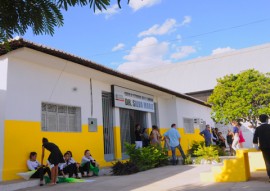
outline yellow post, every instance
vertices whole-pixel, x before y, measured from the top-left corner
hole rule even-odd
[[[115,126],[114,129],[114,146],[115,150],[114,148],[115,159],[117,160],[121,160],[122,158],[121,142],[120,126],[119,128],[119,126]]]

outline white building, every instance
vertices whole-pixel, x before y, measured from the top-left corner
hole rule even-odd
[[[63,152],[71,150],[76,161],[80,162],[85,149],[90,149],[93,156],[103,166],[111,165],[112,160],[125,158],[123,142],[134,142],[134,126],[137,122],[143,127],[149,128],[154,124],[159,125],[162,134],[169,128],[172,123],[176,123],[182,138],[181,145],[186,151],[193,140],[202,140],[198,133],[206,123],[213,125],[210,115],[210,107],[203,102],[194,98],[113,70],[84,59],[53,49],[20,39],[10,42],[11,51],[7,52],[4,47],[0,47],[0,180],[9,180],[19,178],[15,173],[26,171],[26,161],[31,151],[36,151],[40,161],[41,141],[42,137],[46,137],[50,141],[56,143]],[[194,117],[200,121],[194,124]],[[45,157],[49,156],[47,151]]]
[[[174,64],[167,65],[138,72],[133,74],[136,77],[167,88],[177,92],[184,93],[202,100],[206,101],[217,83],[216,79],[229,74],[236,74],[249,69],[255,69],[261,72],[270,72],[270,43],[262,45],[229,52],[196,59],[186,61]],[[243,131],[246,141],[244,145],[246,147],[251,147],[253,135],[245,123]],[[224,136],[229,126],[219,126]]]
[[[236,74],[242,71],[249,69],[255,69],[261,72],[270,72],[270,44],[265,44],[263,45],[257,46],[215,55],[194,59],[179,63],[166,65],[134,73],[132,75],[139,78],[167,88],[177,92],[181,92],[206,101],[206,99],[211,93],[217,83],[215,80],[229,74]]]

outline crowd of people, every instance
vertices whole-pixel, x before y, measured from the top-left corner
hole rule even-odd
[[[92,156],[89,150],[85,150],[84,155],[82,158],[81,163],[77,163],[72,156],[72,151],[67,151],[63,156],[57,145],[48,141],[48,139],[44,138],[42,140],[42,149],[41,164],[37,160],[37,152],[31,152],[27,164],[29,170],[31,171],[35,170],[35,172],[30,178],[40,178],[40,185],[43,186],[43,178],[46,173],[51,180],[51,184],[55,186],[58,175],[80,178],[79,173],[84,177],[89,177],[93,175],[91,172],[98,176],[99,165]],[[136,148],[146,147],[150,145],[157,146],[161,146],[161,142],[164,141],[164,148],[172,151],[172,162],[174,166],[177,160],[176,155],[176,148],[179,150],[184,162],[186,157],[180,143],[181,137],[176,127],[176,124],[172,124],[170,129],[161,136],[159,129],[156,125],[152,125],[152,130],[149,136],[146,128],[141,129],[140,125],[138,123],[135,127],[135,140]],[[221,132],[216,128],[211,129],[210,125],[206,125],[206,128],[199,134],[205,138],[205,146],[207,147],[214,144],[225,150],[226,148],[226,141],[229,147],[229,152],[231,155],[235,155],[237,149],[242,148],[245,141],[241,127],[241,123],[237,121],[232,121],[233,130],[228,129],[228,132],[225,139]],[[261,115],[260,117],[261,125],[253,130],[254,134],[253,143],[255,148],[260,148],[263,154],[269,179],[270,182],[270,125],[267,124],[268,120],[268,115]],[[47,161],[49,164],[43,165],[45,150],[49,150],[50,154]]]
[[[262,151],[262,154],[265,162],[267,174],[270,182],[270,138],[269,140],[270,134],[270,126],[268,123],[269,119],[268,115],[262,113],[259,117],[260,124],[258,127],[252,126],[254,125],[249,126],[251,133],[252,131],[253,137],[253,147],[257,149]],[[231,123],[233,127],[233,128],[232,132],[229,128],[226,138],[227,139],[227,143],[229,146],[231,155],[235,155],[237,149],[243,148],[243,144],[245,141],[241,127],[242,126],[240,122],[236,121],[232,121]],[[219,132],[217,128],[212,129],[212,133],[211,134],[210,126],[206,124],[206,129],[199,133],[204,137],[205,141],[205,146],[209,146],[213,143],[223,148],[226,147],[224,137],[223,137],[221,132]]]
[[[242,125],[241,123],[236,121],[232,121],[231,123],[233,127],[233,131],[232,132],[229,128],[226,136],[226,140],[225,138],[219,130],[218,128],[210,128],[210,125],[206,125],[206,127],[202,132],[201,130],[200,135],[204,137],[205,141],[205,146],[216,145],[223,149],[224,152],[226,148],[226,142],[229,147],[229,151],[230,155],[235,155],[236,150],[240,148],[243,148],[243,144],[245,141],[241,127]]]
[[[171,124],[171,129],[166,132],[163,136],[160,133],[159,128],[155,125],[152,126],[152,130],[148,136],[148,134],[145,127],[142,131],[139,124],[136,124],[135,129],[135,140],[136,148],[146,147],[150,145],[156,146],[160,146],[161,148],[161,142],[164,141],[164,147],[167,151],[171,150],[172,152],[172,161],[173,165],[175,165],[177,160],[176,155],[176,151],[175,153],[176,147],[180,152],[183,159],[184,161],[186,157],[180,143],[181,137],[179,133],[176,129],[176,124]]]
[[[98,175],[99,169],[99,165],[96,161],[92,156],[89,150],[85,150],[84,154],[82,157],[81,163],[76,162],[73,158],[71,151],[66,151],[63,155],[59,148],[55,143],[49,142],[47,138],[42,138],[42,149],[41,164],[37,159],[37,152],[31,152],[28,160],[27,161],[27,166],[29,171],[35,171],[31,178],[40,178],[40,186],[44,186],[44,175],[47,174],[51,180],[51,185],[55,185],[57,182],[57,178],[58,176],[79,178],[84,177],[90,177],[94,175]],[[47,161],[47,164],[44,165],[45,150],[49,150],[50,154]]]

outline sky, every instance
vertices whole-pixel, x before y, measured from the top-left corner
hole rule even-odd
[[[126,0],[121,0],[122,9],[118,9],[117,2],[112,0],[111,5],[106,11],[94,11],[88,7],[77,7],[71,8],[67,11],[62,11],[64,18],[64,25],[59,28],[55,28],[54,36],[46,35],[35,36],[31,29],[22,37],[27,40],[66,52],[125,73],[136,73],[146,69],[182,62],[188,60],[241,49],[263,44],[270,43],[270,1],[268,0],[194,0],[130,0],[129,5]]]

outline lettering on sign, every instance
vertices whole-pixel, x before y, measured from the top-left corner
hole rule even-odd
[[[154,97],[151,95],[150,95],[140,92],[133,90],[132,90],[117,86],[112,86],[113,98],[113,103],[115,107],[117,107],[131,109],[149,112],[154,112]]]

